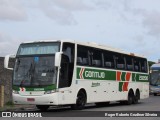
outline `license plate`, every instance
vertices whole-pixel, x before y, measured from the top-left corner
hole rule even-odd
[[[27,98],[27,101],[32,102],[36,100],[33,98]]]

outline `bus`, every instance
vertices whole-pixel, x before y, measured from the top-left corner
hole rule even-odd
[[[153,64],[150,68],[150,94],[154,94],[152,95],[157,96],[157,94],[160,94],[160,63],[155,63],[157,64]]]
[[[13,100],[14,104],[29,104],[36,105],[38,109],[43,110],[47,110],[51,106],[61,106],[65,105],[71,106],[72,109],[76,109],[80,110],[84,108],[87,103],[94,103],[99,106],[103,106],[109,104],[109,102],[116,101],[124,104],[124,103],[129,105],[138,103],[138,100],[150,97],[149,96],[149,80],[148,63],[146,58],[142,56],[136,55],[133,53],[128,53],[118,49],[89,42],[78,42],[74,40],[53,40],[51,41],[40,41],[24,43],[21,43],[15,56],[15,64],[14,68],[9,68],[8,64],[9,62],[9,58],[15,55],[9,55],[5,56],[4,65],[7,69],[13,70],[13,83],[12,90]]]

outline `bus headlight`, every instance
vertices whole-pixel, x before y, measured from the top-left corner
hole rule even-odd
[[[55,93],[57,91],[55,90],[48,90],[50,91],[45,91],[44,94],[48,94]]]
[[[12,93],[17,94],[19,94],[19,92],[15,90],[12,90]]]

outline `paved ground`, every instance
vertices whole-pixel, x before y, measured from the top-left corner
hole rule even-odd
[[[48,115],[61,116],[68,116],[66,115],[73,116],[91,116],[86,119],[89,120],[92,115],[92,120],[113,119],[113,120],[116,118],[104,117],[98,117],[100,118],[94,117],[97,114],[103,115],[104,113],[102,112],[106,112],[107,113],[111,111],[127,112],[128,111],[132,112],[133,111],[140,111],[138,112],[145,111],[152,111],[153,113],[156,111],[160,111],[160,96],[152,96],[151,94],[150,98],[143,100],[139,100],[141,101],[137,104],[131,105],[122,105],[116,102],[113,102],[109,105],[105,107],[98,107],[93,104],[90,104],[86,105],[85,109],[79,112],[80,111],[74,111],[69,108],[71,107],[59,107],[61,108],[50,107],[50,108],[47,112]],[[33,113],[34,112],[39,112],[39,110],[34,106],[16,106],[17,108],[9,110],[9,109],[6,111],[12,111],[29,112]],[[156,120],[160,119],[160,118],[154,117],[140,117],[142,118],[136,117],[129,118],[127,117],[122,117],[117,119],[122,120],[126,120],[130,119],[132,120],[141,119],[148,120],[152,119]],[[53,118],[56,118],[56,120],[61,120],[65,119],[66,120],[70,120],[75,119],[75,118],[79,120],[84,119],[83,117],[77,117],[79,118],[73,117],[52,117],[52,119],[53,120]],[[48,117],[47,120],[50,120],[51,118]],[[31,120],[33,119],[31,118],[30,118]]]
[[[160,96],[153,96],[151,95],[148,99],[140,100],[138,104],[126,105],[121,105],[120,103],[116,102],[111,102],[108,106],[102,107],[98,107],[94,104],[87,104],[84,110],[81,111],[160,111]],[[33,105],[16,105],[12,108],[9,108],[4,111],[40,111]],[[73,111],[69,108],[71,107],[50,107],[48,111],[49,112],[66,111]]]

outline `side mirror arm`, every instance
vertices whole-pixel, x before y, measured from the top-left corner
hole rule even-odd
[[[4,68],[8,69],[9,70],[13,70],[13,68],[9,68],[8,65],[9,67],[9,59],[11,58],[15,58],[15,55],[6,55],[4,59]]]

